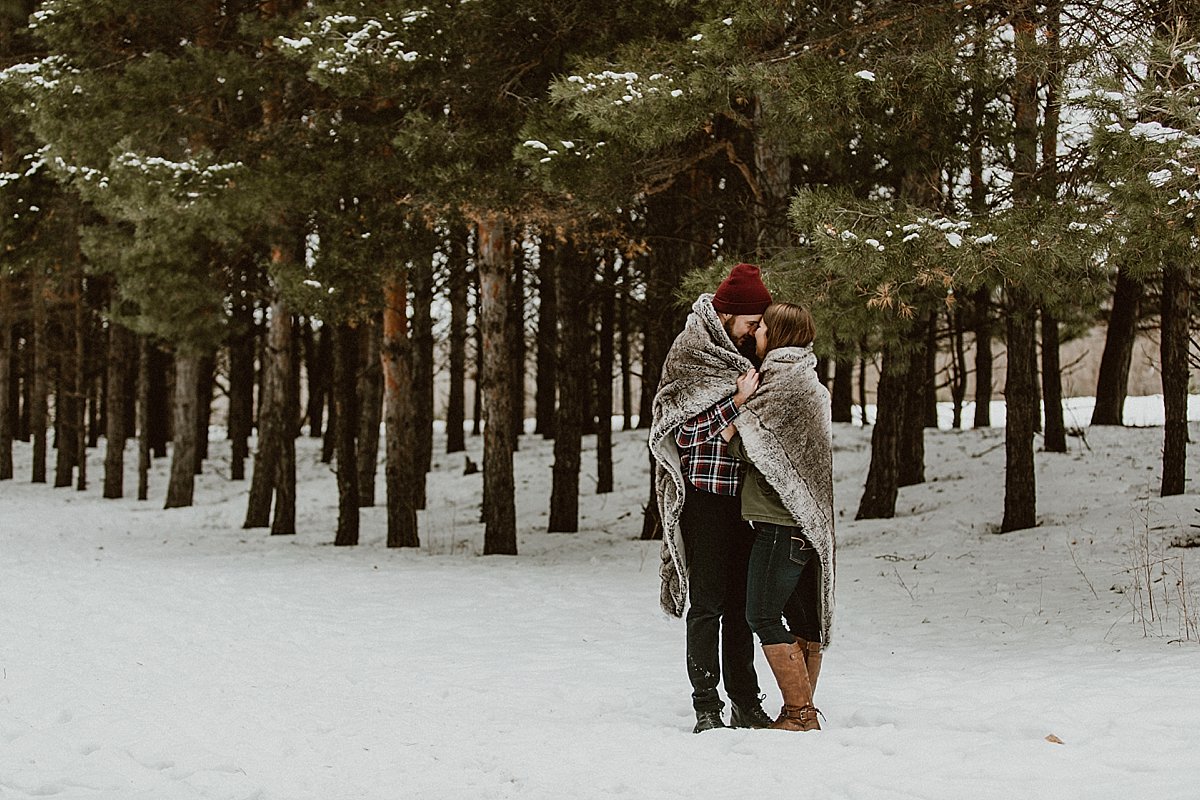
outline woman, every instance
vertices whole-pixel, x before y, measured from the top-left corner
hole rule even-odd
[[[815,331],[811,315],[802,306],[781,302],[768,307],[756,334],[758,356],[762,359],[760,387],[742,408],[736,423],[723,431],[733,455],[748,464],[742,490],[742,515],[756,531],[747,579],[747,620],[760,641],[784,699],[783,709],[771,728],[799,731],[820,730],[813,695],[832,621],[834,558],[832,495],[832,446],[829,393],[817,378],[811,345]]]

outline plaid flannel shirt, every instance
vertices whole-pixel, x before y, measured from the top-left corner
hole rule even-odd
[[[684,476],[693,487],[702,491],[725,496],[737,496],[740,487],[742,472],[741,464],[729,454],[727,444],[720,434],[739,414],[732,395],[702,413],[688,420],[679,427],[675,437]]]

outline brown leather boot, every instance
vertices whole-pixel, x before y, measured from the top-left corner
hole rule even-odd
[[[798,731],[820,730],[816,709],[812,703],[812,687],[805,661],[805,649],[795,642],[789,644],[763,645],[763,651],[773,672],[785,703],[779,717],[771,727],[775,729]]]
[[[814,696],[821,668],[822,658],[822,646],[820,642],[808,641],[800,637],[796,637],[796,641],[804,651],[804,658]]]

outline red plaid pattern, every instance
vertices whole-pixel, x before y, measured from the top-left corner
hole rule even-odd
[[[717,495],[734,496],[738,494],[742,476],[742,465],[728,453],[727,444],[720,434],[738,416],[738,409],[731,396],[680,426],[675,436],[684,477],[697,489]]]

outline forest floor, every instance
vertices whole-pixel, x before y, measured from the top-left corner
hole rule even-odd
[[[723,729],[695,736],[684,662],[684,626],[658,611],[658,543],[637,540],[648,481],[644,431],[615,434],[616,492],[595,496],[593,453],[585,452],[580,533],[546,534],[552,443],[526,434],[516,457],[520,557],[481,557],[480,475],[463,475],[464,455],[436,455],[418,550],[387,550],[383,507],[364,509],[361,546],[335,549],[336,479],[311,439],[299,441],[298,535],[281,537],[241,529],[247,482],[229,482],[227,444],[216,437],[191,509],[162,510],[168,461],[154,463],[150,501],[100,499],[103,447],[92,453],[86,492],[28,484],[29,445],[17,444],[18,481],[0,483],[0,797],[261,800],[748,797],[895,798],[1194,798],[1200,785],[1200,644],[1200,553],[1168,546],[1200,520],[1200,447],[1189,453],[1190,495],[1158,498],[1162,428],[1088,429],[1070,439],[1068,454],[1037,453],[1039,528],[997,536],[1003,501],[1003,429],[928,432],[926,483],[901,490],[895,520],[853,521],[868,464],[870,430],[839,424],[834,434],[839,554],[835,640],[826,657],[817,700],[826,718],[819,734]],[[759,672],[768,712],[778,711],[778,693],[760,655]],[[127,488],[135,486],[133,442]],[[481,461],[477,437],[468,454]]]

